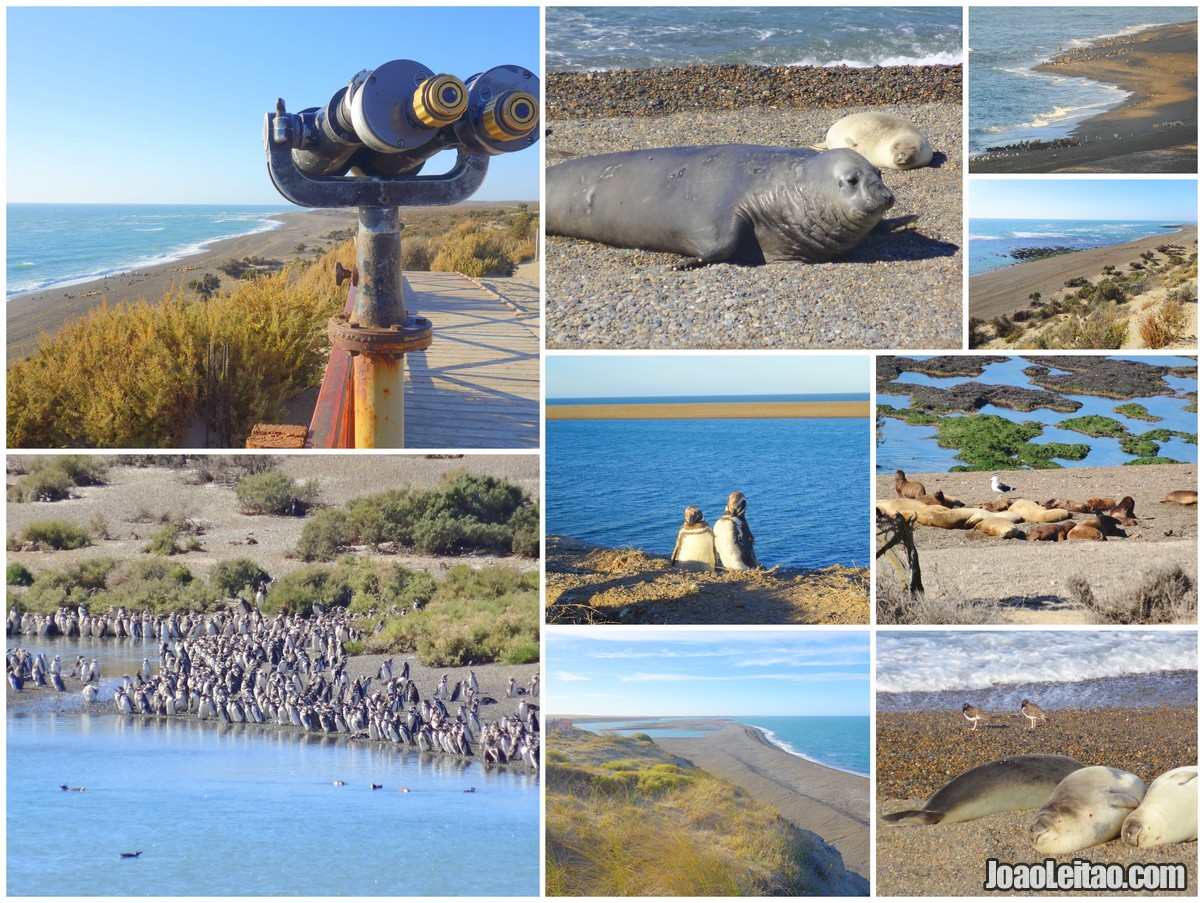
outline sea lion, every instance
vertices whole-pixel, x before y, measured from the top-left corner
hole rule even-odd
[[[1129,525],[1136,525],[1134,509],[1135,502],[1131,496],[1126,496],[1116,505],[1109,510],[1102,512],[1122,522],[1132,521]]]
[[[1016,525],[1006,518],[996,516],[984,519],[975,523],[973,529],[995,537],[1008,539],[1022,537],[1023,533]]]
[[[1087,766],[1066,756],[1022,755],[998,759],[971,769],[953,778],[933,794],[920,810],[906,810],[882,816],[884,821],[893,825],[930,825],[963,822],[1001,812],[1032,809],[1042,805],[1066,776]]]
[[[982,503],[979,507],[984,510],[992,512],[1001,512],[1008,511],[1012,503],[1012,499],[1000,499],[994,501]]]
[[[1119,836],[1124,820],[1139,806],[1146,791],[1145,783],[1136,776],[1120,769],[1103,766],[1091,766],[1073,772],[1060,782],[1043,806],[1038,810],[1029,829],[1034,847],[1041,853],[1054,856],[1067,854],[1106,842]]]
[[[1070,512],[1061,508],[1047,509],[1042,505],[1027,499],[1018,499],[1013,501],[1008,510],[1022,516],[1025,521],[1036,523],[1053,523],[1064,520],[1070,517]]]
[[[1042,524],[1038,525],[1027,533],[1027,541],[1063,541],[1067,539],[1067,534],[1075,527],[1075,523],[1072,519],[1053,524]]]
[[[713,532],[704,519],[701,509],[695,506],[688,506],[684,513],[684,521],[679,531],[675,547],[671,557],[671,565],[689,570],[713,572],[715,568],[715,553]]]
[[[932,494],[922,495],[918,500],[930,506],[941,506],[947,508],[957,508],[962,507],[961,501],[948,499],[941,490],[937,490]]]
[[[933,506],[927,506],[917,500],[896,498],[890,499],[877,500],[875,504],[877,513],[882,516],[891,517],[902,514],[907,521],[915,521],[917,511]]]
[[[1075,525],[1066,535],[1066,540],[1103,541],[1107,540],[1102,530],[1092,524],[1084,523],[1080,523]]]
[[[827,148],[849,147],[861,154],[877,167],[887,169],[909,169],[922,167],[931,162],[933,155],[928,139],[914,124],[897,115],[878,111],[866,111],[848,115],[834,123],[827,132],[825,142]]]
[[[1088,513],[1097,510],[1089,507],[1086,503],[1079,503],[1066,499],[1051,499],[1043,503],[1043,507],[1047,509],[1061,509],[1073,513]]]
[[[1198,492],[1189,490],[1178,490],[1170,493],[1164,498],[1163,503],[1177,503],[1183,505],[1194,505],[1198,503]]]
[[[754,537],[745,519],[746,500],[742,493],[734,492],[729,495],[724,514],[718,519],[714,529],[714,543],[719,565],[728,570],[743,570],[759,567],[754,550]]]
[[[902,498],[919,499],[926,494],[925,487],[920,481],[908,480],[904,471],[900,469],[895,472],[895,488],[898,497]]]
[[[1121,828],[1121,839],[1128,845],[1140,848],[1198,840],[1198,766],[1185,766],[1168,771],[1154,780],[1149,786],[1138,808],[1126,817]]]
[[[882,181],[879,170],[854,151],[843,149],[830,151],[738,145],[647,149],[577,158],[549,168],[546,173],[547,232],[630,248],[685,254],[674,268],[685,269],[723,262],[754,264],[782,261],[825,262],[840,256],[865,238],[895,201]]]

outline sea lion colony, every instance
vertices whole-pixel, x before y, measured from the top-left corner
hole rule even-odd
[[[125,675],[112,696],[116,710],[127,716],[193,717],[225,723],[267,723],[319,733],[340,734],[348,739],[390,742],[427,752],[477,758],[487,764],[523,763],[537,771],[540,752],[539,708],[526,700],[538,695],[538,673],[527,688],[519,688],[511,678],[507,695],[518,700],[513,712],[491,721],[481,720],[480,710],[499,701],[479,693],[473,671],[466,680],[450,686],[446,673],[425,699],[409,675],[408,662],[401,675],[393,676],[391,658],[378,672],[379,689],[372,689],[373,677],[348,679],[345,643],[360,636],[345,608],[305,618],[280,613],[271,618],[241,602],[237,611],[131,616],[122,608],[94,617],[82,606],[77,610],[61,608],[54,616],[8,613],[7,635],[111,637],[160,641],[157,675],[146,658],[133,676]],[[26,682],[43,686],[48,673],[57,690],[65,692],[61,664],[18,648],[7,653],[6,668],[10,685],[19,692]],[[80,657],[67,673],[81,682],[86,705],[98,701],[96,663]],[[453,715],[446,703],[459,705]]]
[[[923,483],[908,480],[900,469],[895,476],[896,499],[878,499],[876,506],[878,514],[885,517],[902,517],[916,524],[944,529],[972,529],[1002,538],[1024,538],[1030,541],[1053,541],[1076,540],[1103,541],[1109,538],[1128,538],[1125,528],[1139,526],[1133,498],[1127,495],[1118,502],[1111,498],[1093,498],[1080,502],[1058,498],[1041,503],[1021,498],[1002,498],[967,507],[959,500],[947,499],[939,490],[932,496],[925,495]],[[1195,491],[1182,490],[1170,493],[1163,502],[1190,505],[1197,503]],[[1075,514],[1086,514],[1085,518],[1075,520]],[[1032,525],[1022,530],[1020,524]]]

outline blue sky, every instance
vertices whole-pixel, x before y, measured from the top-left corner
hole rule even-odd
[[[546,355],[547,398],[583,398],[720,395],[870,393],[871,363],[869,355],[776,355],[763,353],[731,353],[708,355]]]
[[[558,715],[612,715],[616,716],[867,715],[870,709],[870,651],[868,631],[789,630],[761,631],[728,630],[718,631],[597,627],[586,630],[547,627],[544,711]]]
[[[1034,180],[1012,179],[971,179],[966,198],[966,215],[971,218],[1089,220],[1156,220],[1171,223],[1196,223],[1198,218],[1197,189],[1195,180],[1067,179]]]
[[[405,7],[7,8],[7,198],[8,202],[287,204],[269,181],[261,135],[264,116],[282,96],[290,112],[323,104],[358,71],[404,57],[463,79],[496,65],[515,64],[542,75],[538,7]],[[477,200],[535,200],[540,192],[540,147],[494,157]],[[429,164],[423,174],[446,172],[445,155]]]

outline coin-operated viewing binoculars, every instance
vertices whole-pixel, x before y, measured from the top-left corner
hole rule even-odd
[[[360,71],[323,106],[287,114],[283,100],[265,119],[264,138],[270,177],[284,198],[303,207],[359,207],[355,269],[349,274],[339,269],[339,282],[350,275],[354,297],[352,311],[332,318],[328,330],[333,345],[352,354],[351,392],[354,447],[402,447],[404,443],[404,353],[426,349],[434,338],[430,320],[407,313],[402,285],[399,206],[453,205],[472,196],[484,181],[490,156],[522,150],[535,144],[539,137],[539,80],[532,72],[511,64],[495,67],[462,81],[453,75],[439,74],[412,60],[393,60],[373,70]],[[457,152],[453,168],[441,175],[420,175],[427,161],[445,149]]]

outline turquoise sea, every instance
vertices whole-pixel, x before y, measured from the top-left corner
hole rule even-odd
[[[868,716],[716,716],[728,721],[732,721],[761,729],[771,742],[792,755],[829,767],[866,777],[870,776],[870,722]],[[611,732],[626,736],[636,732],[645,733],[652,737],[700,737],[707,733],[693,729],[653,728],[643,727],[638,719],[605,720],[575,720],[573,726],[599,733]],[[657,719],[669,723],[675,719]]]
[[[1105,38],[1135,33],[1160,25],[1193,21],[1199,17],[1195,6],[1157,7],[1134,4],[1114,7],[1092,4],[1083,6],[1001,7],[972,6],[969,10],[969,62],[967,75],[969,99],[969,154],[973,156],[985,152],[987,148],[1034,140],[1050,140],[1068,135],[1079,122],[1121,104],[1129,95],[1117,87],[1085,79],[1032,71],[1032,67],[1055,56],[1061,50],[1079,48]]]
[[[1167,242],[1174,242],[1174,235],[1180,224],[1145,220],[1051,220],[971,218],[969,222],[969,274],[974,275],[1019,263],[1010,253],[1014,249],[1059,246],[1080,250],[1124,244],[1153,235],[1167,235]]]
[[[215,241],[278,228],[280,223],[273,215],[299,210],[288,205],[123,205],[101,204],[7,204],[7,296],[86,282],[133,269],[176,261],[198,253]]]

